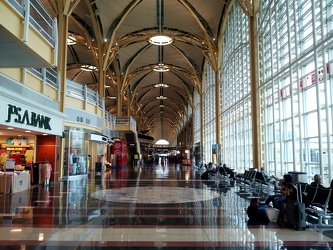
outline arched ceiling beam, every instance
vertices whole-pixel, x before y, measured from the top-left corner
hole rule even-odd
[[[161,121],[160,117],[157,117],[153,118],[151,121],[150,119],[150,123],[149,121],[150,125],[153,129],[154,131],[154,127],[156,130],[156,126],[157,128],[159,124],[160,126],[160,121]],[[177,124],[176,123],[175,124],[174,119],[170,118],[165,118],[165,121],[163,122],[169,122],[167,123],[173,126]],[[154,125],[151,125],[152,124]]]
[[[205,39],[198,36],[194,34],[177,29],[165,27],[164,26],[163,30],[174,34],[169,34],[177,41],[182,42],[193,46],[201,51],[208,61],[211,61],[211,53],[213,49],[214,53],[218,50],[215,44],[209,45]],[[110,50],[111,53],[108,54],[108,65],[112,62],[117,54],[118,54],[119,50],[126,48],[128,46],[136,43],[147,42],[147,39],[153,35],[151,34],[156,33],[157,26],[152,28],[148,28],[140,30],[127,34],[123,37],[113,42],[113,46]]]
[[[91,48],[89,49],[91,50],[87,49],[87,54],[91,57],[95,64],[95,66],[98,66],[98,62],[96,56],[96,49],[93,45],[91,41],[95,39],[95,35],[92,28],[82,19],[78,16],[73,13],[70,17],[71,17],[74,22],[80,27],[83,32],[84,32],[86,41],[88,45],[86,48]]]
[[[153,98],[145,99],[147,100],[146,104],[142,104],[141,109],[144,113],[145,112],[145,108],[147,107],[149,103],[156,100],[156,101],[160,101],[154,97]],[[178,110],[182,110],[182,108],[183,107],[179,106],[178,102],[179,104],[179,99],[173,98],[168,98],[167,100],[172,102],[176,107],[177,105]],[[180,104],[184,107],[185,106],[184,103],[182,103]]]
[[[213,69],[216,71],[218,70],[217,59],[217,55],[218,49],[214,42],[216,38],[215,38],[211,29],[208,23],[192,5],[186,0],[178,0],[189,12],[193,17],[194,19],[198,24],[202,31],[205,35],[205,40],[209,48],[209,52],[206,56],[206,58],[210,63]]]
[[[146,92],[154,88],[155,88],[154,85],[156,83],[143,87],[145,88],[139,88],[139,84],[147,77],[151,74],[156,72],[153,71],[149,71],[149,72],[145,74],[140,78],[133,84],[132,83],[131,94],[132,92],[134,97],[138,91],[141,90],[141,91],[147,88],[148,90],[139,96],[136,97],[137,100],[141,100],[143,95],[145,95]],[[192,98],[192,96],[193,90],[188,83],[188,82],[173,71],[169,72],[167,72],[174,75],[186,88],[186,98],[189,102]],[[172,84],[168,84],[171,85],[168,87],[176,88],[180,91],[178,92],[184,92],[182,91],[184,90],[179,87]],[[133,103],[134,99],[130,101]]]
[[[135,93],[133,96],[133,101],[131,101],[131,107],[133,106],[133,102],[136,100],[135,106],[139,108],[137,109],[144,111],[145,107],[151,102],[156,100],[157,101],[161,101],[155,98],[157,97],[149,97],[149,93],[153,90],[153,88],[149,88],[149,89],[142,94],[143,95],[137,96]],[[193,106],[191,102],[189,101],[191,100],[189,96],[187,97],[181,96],[183,95],[179,94],[184,92],[182,90],[178,91],[176,90],[180,87],[172,86],[168,88],[171,88],[173,92],[174,91],[176,95],[178,95],[181,99],[182,102],[181,103],[183,107],[186,107],[186,104],[188,104],[192,107]],[[179,101],[179,99],[178,98],[174,98],[168,97],[169,98],[165,101],[170,101],[176,105],[179,110],[183,109],[178,105]],[[143,99],[145,102],[145,104],[143,104]]]
[[[134,95],[136,94],[132,95],[137,97],[135,97],[136,101],[136,104],[140,104],[143,99],[144,101],[145,96],[151,91],[156,88],[152,85],[150,85],[146,87],[148,89],[145,91],[140,95]],[[177,95],[181,95],[178,93],[183,93],[183,89],[180,88],[180,87],[173,85],[170,84],[170,86],[168,88],[173,90]],[[191,98],[189,94],[187,92],[187,95],[185,96],[182,95],[182,99],[186,101],[183,101],[186,103],[191,101]]]
[[[77,54],[73,46],[67,46],[69,52],[73,58],[76,64],[78,65],[79,63],[79,59]]]
[[[163,109],[160,108],[161,111],[162,109],[164,114],[168,114],[172,115],[173,114],[178,114],[178,110],[175,110],[170,107],[170,106],[167,106],[163,107]],[[147,116],[148,117],[152,117],[154,115],[159,115],[156,111],[157,108],[155,107],[149,110],[145,111],[145,112]],[[168,111],[170,110],[171,112]],[[167,112],[164,112],[165,111]]]
[[[62,5],[63,9],[63,13],[69,16],[70,15],[71,15],[76,7],[80,2],[82,0],[73,0],[71,1],[63,1]],[[57,1],[48,0],[48,2],[52,8],[54,12],[58,15],[59,15],[59,11],[58,9],[60,6]]]
[[[71,16],[73,19],[81,28],[83,30],[88,34],[90,38],[95,39],[96,39],[95,33],[94,32],[92,28],[79,16],[74,13],[73,12]]]
[[[200,83],[202,79],[200,75],[188,72],[188,71],[183,68],[170,64],[167,65],[170,67],[170,71],[167,73],[170,73],[174,71],[177,71],[184,74],[191,82],[192,83],[196,82],[193,80],[198,80]],[[132,78],[139,74],[141,74],[144,72],[149,71],[153,71],[153,68],[157,65],[155,64],[151,64],[141,67],[137,68],[130,72],[129,71],[127,75],[129,78],[126,82],[128,85],[131,77]],[[127,86],[124,86],[124,88],[127,88]]]
[[[107,36],[108,40],[108,46],[106,52],[105,50],[106,56],[105,58],[109,58],[112,48],[114,42],[114,38],[118,29],[126,18],[131,12],[142,0],[132,0],[126,7],[120,15],[119,17],[115,19],[115,20],[111,25],[108,32]],[[108,61],[109,60],[105,60],[103,67],[103,69],[107,69],[109,64]]]
[[[201,74],[200,70],[197,65],[192,58],[189,57],[189,55],[178,47],[174,45],[170,45],[172,49],[173,48],[174,49],[186,60],[193,70],[194,72],[195,70],[196,74],[200,75]]]

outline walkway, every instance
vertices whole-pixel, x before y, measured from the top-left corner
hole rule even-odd
[[[239,190],[238,184],[229,179],[206,182],[202,182],[198,173],[189,166],[161,162],[152,166],[132,167],[110,171],[101,176],[90,175],[88,179],[56,183],[49,187],[35,186],[30,190],[12,195],[0,195],[0,249],[153,249],[330,249],[333,245],[333,230],[318,232],[312,229],[298,231],[287,228],[282,228],[275,223],[261,223],[257,225],[248,225],[247,216],[244,210],[249,204],[249,200],[235,193]]]

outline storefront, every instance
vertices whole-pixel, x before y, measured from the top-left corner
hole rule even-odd
[[[102,171],[105,167],[106,162],[110,161],[109,157],[107,153],[109,140],[108,136],[104,134],[104,132],[108,134],[111,132],[104,128],[104,122],[103,118],[83,110],[71,107],[66,107],[66,113],[67,117],[64,123],[63,167],[63,179],[86,178],[89,173],[102,173]]]
[[[63,114],[54,109],[57,107],[55,103],[35,93],[36,98],[24,98],[17,94],[8,90],[5,92],[0,90],[0,108],[3,112],[0,112],[0,169],[8,174],[18,171],[23,171],[16,174],[24,174],[29,173],[31,182],[37,184],[44,184],[45,175],[39,181],[39,174],[33,181],[33,172],[32,174],[33,165],[40,162],[48,163],[52,169],[47,177],[53,181],[58,181],[59,171],[59,165],[58,158],[60,139],[62,132],[62,121],[64,118]],[[41,105],[33,100],[43,100],[45,105]]]
[[[63,177],[64,179],[85,178],[90,171],[98,172],[101,173],[107,160],[107,154],[106,156],[108,142],[108,138],[105,136],[89,130],[77,128],[69,127],[65,127],[65,131],[64,133],[65,139],[64,146]]]

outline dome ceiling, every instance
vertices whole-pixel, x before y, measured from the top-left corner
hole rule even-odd
[[[202,94],[202,75],[206,62],[217,68],[218,40],[221,21],[227,9],[229,0],[97,0],[93,1],[85,0],[78,1],[72,0],[67,7],[70,11],[68,34],[76,39],[75,45],[68,45],[67,62],[67,78],[76,82],[83,84],[96,91],[100,90],[99,86],[101,82],[100,78],[105,77],[105,109],[116,116],[132,116],[137,122],[139,131],[150,130],[147,134],[155,138],[155,141],[162,139],[173,141],[181,125],[189,119],[188,107],[192,107],[193,93],[195,89]],[[170,36],[174,41],[169,45],[159,46],[149,43],[149,37],[160,34]],[[56,16],[59,1],[42,1],[49,11]],[[170,70],[166,72],[154,72],[154,67],[160,63],[168,66]],[[97,67],[97,71],[85,71],[80,67],[84,65],[92,65]],[[122,107],[117,109],[120,102]]]

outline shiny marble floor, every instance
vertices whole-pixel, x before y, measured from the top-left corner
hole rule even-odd
[[[0,195],[0,249],[282,249],[333,249],[333,230],[308,229],[297,231],[293,229],[280,227],[276,223],[268,222],[250,224],[244,209],[249,205],[249,199],[238,194],[240,184],[229,178],[219,178],[209,181],[201,181],[199,172],[193,167],[172,163],[161,162],[150,166],[135,167],[131,166],[121,169],[113,169],[100,176],[90,172],[89,178],[53,183],[49,186],[34,186],[29,190],[14,194]]]

